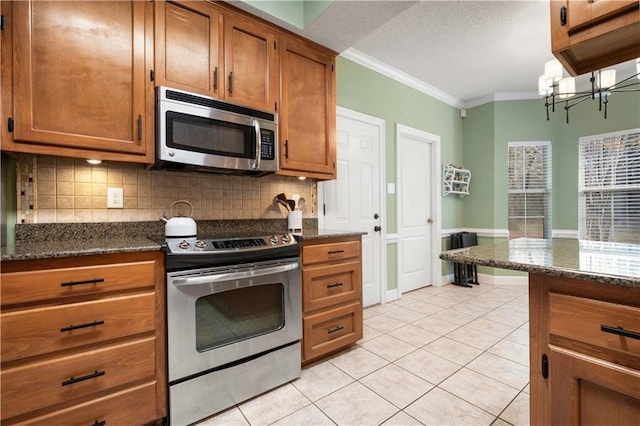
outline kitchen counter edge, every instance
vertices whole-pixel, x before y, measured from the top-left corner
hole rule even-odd
[[[31,260],[53,258],[120,253],[148,251],[158,251],[162,249],[160,244],[146,237],[132,237],[128,238],[118,238],[83,240],[68,240],[40,242],[31,243],[23,242],[13,245],[2,247],[2,251],[0,257],[0,261],[4,262],[8,261]]]
[[[448,250],[440,254],[440,259],[457,263],[468,264],[472,264],[511,270],[522,271],[535,274],[546,275],[570,279],[577,279],[613,285],[636,288],[640,288],[640,277],[617,275],[607,273],[588,271],[572,268],[562,267],[554,265],[542,265],[520,262],[488,256],[484,255],[492,250],[481,251],[476,249],[488,247],[485,245],[467,248]]]

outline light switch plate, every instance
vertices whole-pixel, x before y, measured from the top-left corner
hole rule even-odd
[[[108,194],[107,207],[110,208],[123,209],[124,207],[123,192],[123,188],[109,187],[108,190]]]

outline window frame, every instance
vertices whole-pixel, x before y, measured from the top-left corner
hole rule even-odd
[[[640,224],[640,128],[602,134],[580,137],[578,149],[578,172],[579,176],[578,189],[579,208],[578,227],[579,239],[590,241],[615,242],[640,242],[640,225],[635,225],[639,229],[633,232],[631,228],[636,222]],[[586,210],[587,196],[592,194],[596,195],[600,194],[601,203],[595,207],[600,207],[601,212],[608,210],[611,216],[600,215],[601,226],[597,227],[594,222],[597,218],[595,214],[589,216]],[[614,165],[611,154],[620,152],[606,149],[606,142],[614,144],[624,138],[625,145],[628,141],[637,142],[637,149],[631,151],[624,148],[623,155],[619,156]],[[606,155],[601,155],[600,162],[593,156],[586,159],[585,154],[592,153],[597,149]],[[599,178],[591,173],[586,173],[587,169],[592,170],[606,169],[607,173],[603,173]],[[635,161],[637,168],[630,169],[626,166]],[[603,147],[586,147],[587,144],[599,144]],[[599,184],[589,184],[597,178]],[[625,167],[617,167],[623,162]],[[620,214],[616,216],[616,206]],[[591,174],[587,178],[584,174]],[[623,174],[618,172],[624,170]]]
[[[552,146],[551,141],[521,141],[519,142],[508,142],[507,151],[507,228],[509,231],[509,239],[522,237],[529,238],[539,238],[548,239],[552,237]],[[544,188],[528,188],[512,189],[511,158],[511,148],[524,148],[529,146],[543,147],[543,163],[546,169],[543,173],[543,178]],[[543,204],[544,213],[543,216],[530,216],[526,214],[523,216],[511,216],[511,194],[525,194],[525,211],[526,209],[526,194],[543,194],[545,198]],[[542,219],[543,223],[542,235],[529,235],[527,225],[530,221],[527,219]],[[520,218],[525,221],[524,231],[524,235],[518,235],[514,237],[513,230],[510,226],[512,219]]]

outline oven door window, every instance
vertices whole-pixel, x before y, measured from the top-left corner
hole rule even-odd
[[[201,352],[278,330],[284,328],[284,286],[280,283],[246,287],[230,290],[201,297],[196,300],[196,349]]]
[[[166,116],[166,145],[171,148],[239,158],[253,158],[255,154],[255,131],[253,127],[214,119],[167,111]]]

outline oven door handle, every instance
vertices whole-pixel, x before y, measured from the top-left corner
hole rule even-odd
[[[260,268],[228,273],[208,275],[201,275],[194,277],[188,277],[175,279],[171,282],[176,286],[186,286],[199,285],[236,280],[246,279],[291,271],[299,268],[299,264],[295,262],[273,267]]]

